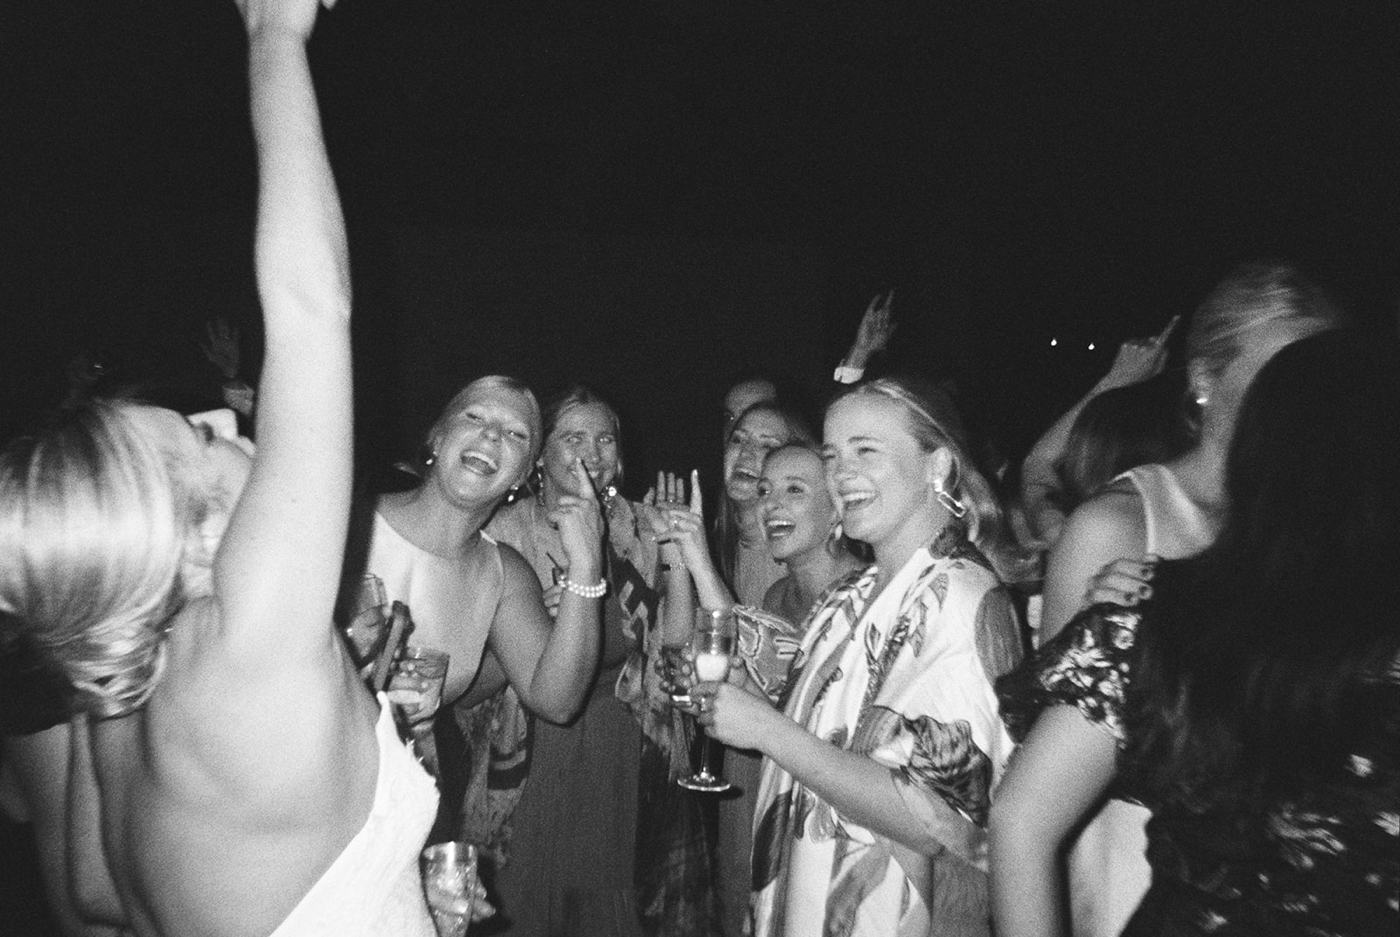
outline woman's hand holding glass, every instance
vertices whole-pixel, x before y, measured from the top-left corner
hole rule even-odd
[[[762,751],[765,739],[769,738],[777,721],[786,718],[764,697],[731,682],[701,682],[692,687],[691,692],[697,719],[711,738],[735,748]]]

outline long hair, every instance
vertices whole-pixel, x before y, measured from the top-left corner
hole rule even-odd
[[[950,398],[933,386],[910,377],[885,377],[857,385],[833,400],[829,407],[846,397],[869,396],[894,401],[903,408],[910,433],[924,452],[932,452],[940,448],[948,450],[954,460],[946,492],[964,506],[966,513],[961,520],[969,539],[990,561],[1003,582],[1015,582],[1028,577],[1029,557],[1015,545],[1009,534],[1000,504],[991,485],[976,467],[970,454],[962,420]]]
[[[433,443],[446,427],[462,410],[474,392],[486,389],[506,389],[520,394],[527,402],[527,421],[531,436],[531,451],[526,464],[527,473],[538,457],[543,444],[544,435],[541,409],[535,394],[525,383],[513,377],[502,375],[486,375],[473,380],[466,385],[453,396],[442,410],[425,437],[425,455],[430,454]],[[523,477],[516,480],[515,485],[525,481]]]
[[[90,401],[65,412],[44,433],[15,441],[0,458],[0,610],[17,617],[34,646],[63,672],[75,690],[77,706],[99,717],[119,716],[141,706],[157,685],[165,664],[165,625],[183,603],[186,584],[181,580],[186,557],[209,506],[169,456],[131,418],[138,404]]]
[[[538,495],[543,493],[543,474],[538,463],[545,445],[557,426],[559,420],[566,411],[577,406],[595,405],[603,408],[611,419],[618,455],[617,469],[613,484],[620,489],[623,478],[622,445],[622,431],[620,417],[611,403],[583,384],[573,384],[548,399],[543,406],[540,451],[532,461],[532,469],[526,481],[530,491]]]
[[[729,497],[722,478],[717,505],[714,527],[714,551],[716,564],[722,576],[731,589],[735,587],[736,568],[740,535],[738,521],[737,506]],[[797,441],[812,445],[816,445],[816,436],[812,433],[808,421],[795,409],[774,401],[762,401],[749,406],[734,421],[725,440],[727,446],[731,435],[750,413],[765,412],[778,416],[788,428],[788,438],[785,442]]]
[[[1140,628],[1141,661],[1135,669],[1129,708],[1130,759],[1149,772],[1150,786],[1206,802],[1227,783],[1253,793],[1319,776],[1339,759],[1372,709],[1361,701],[1396,664],[1400,635],[1397,625],[1400,505],[1400,348],[1392,338],[1333,330],[1283,348],[1260,372],[1246,396],[1225,471],[1230,513],[1217,543],[1199,558],[1165,566],[1157,584],[1158,601]]]
[[[1196,442],[1195,432],[1179,406],[1184,393],[1184,374],[1177,368],[1145,381],[1105,391],[1089,400],[1073,423],[1064,451],[1054,467],[1061,486],[1054,499],[1058,508],[1068,513],[1125,470],[1142,464],[1166,462],[1190,449]]]

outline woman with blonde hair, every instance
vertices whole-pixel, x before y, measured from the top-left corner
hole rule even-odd
[[[989,934],[984,828],[992,788],[1011,747],[998,715],[992,680],[1015,665],[1020,655],[1019,632],[1012,605],[979,541],[996,550],[999,509],[950,427],[957,421],[902,380],[880,379],[838,398],[827,410],[824,441],[826,482],[848,536],[871,545],[876,563],[830,592],[810,614],[797,664],[782,689],[783,710],[776,709],[767,697],[734,684],[701,683],[693,690],[703,723],[725,744],[760,750],[764,757],[754,828],[752,924],[757,937],[817,937],[838,928],[850,933]]]
[[[0,608],[22,620],[28,636],[67,675],[81,712],[73,731],[69,865],[78,908],[87,917],[123,923],[138,935],[433,935],[417,864],[436,804],[434,785],[398,740],[387,702],[367,694],[331,623],[346,531],[351,485],[350,291],[343,221],[322,141],[305,49],[319,8],[316,0],[248,1],[240,6],[247,32],[252,117],[260,168],[255,267],[267,334],[255,457],[230,420],[191,423],[172,411],[125,401],[78,406],[43,432],[8,449],[0,466]]]

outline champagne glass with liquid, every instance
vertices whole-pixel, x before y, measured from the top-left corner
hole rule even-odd
[[[691,642],[694,669],[697,680],[704,682],[722,682],[727,678],[735,646],[737,626],[732,609],[702,610],[698,612]],[[701,762],[699,771],[691,776],[679,778],[678,783],[687,789],[708,792],[721,792],[730,789],[730,782],[710,772],[710,758],[713,744],[708,737],[701,742]]]

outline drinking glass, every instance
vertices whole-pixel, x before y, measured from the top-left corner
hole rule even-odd
[[[363,667],[373,661],[381,651],[387,637],[389,619],[387,595],[382,580],[373,573],[366,573],[360,580],[345,611],[346,616],[343,631],[348,640],[354,662],[357,667]]]
[[[473,908],[473,894],[477,880],[478,847],[467,842],[447,842],[427,846],[422,852],[422,868],[425,897],[440,937],[466,937]]]
[[[398,708],[412,738],[417,755],[427,771],[436,777],[438,773],[437,755],[432,730],[432,720],[441,704],[450,657],[447,652],[421,646],[410,645],[406,647],[402,656],[395,661],[387,690],[389,698]]]
[[[727,678],[735,645],[737,627],[732,609],[718,610],[701,610],[697,614],[690,647],[695,675],[698,680],[706,682],[722,682]],[[678,783],[687,789],[705,792],[723,792],[731,787],[728,781],[712,773],[709,765],[713,745],[710,738],[702,738],[700,770],[694,774],[679,779]]]

